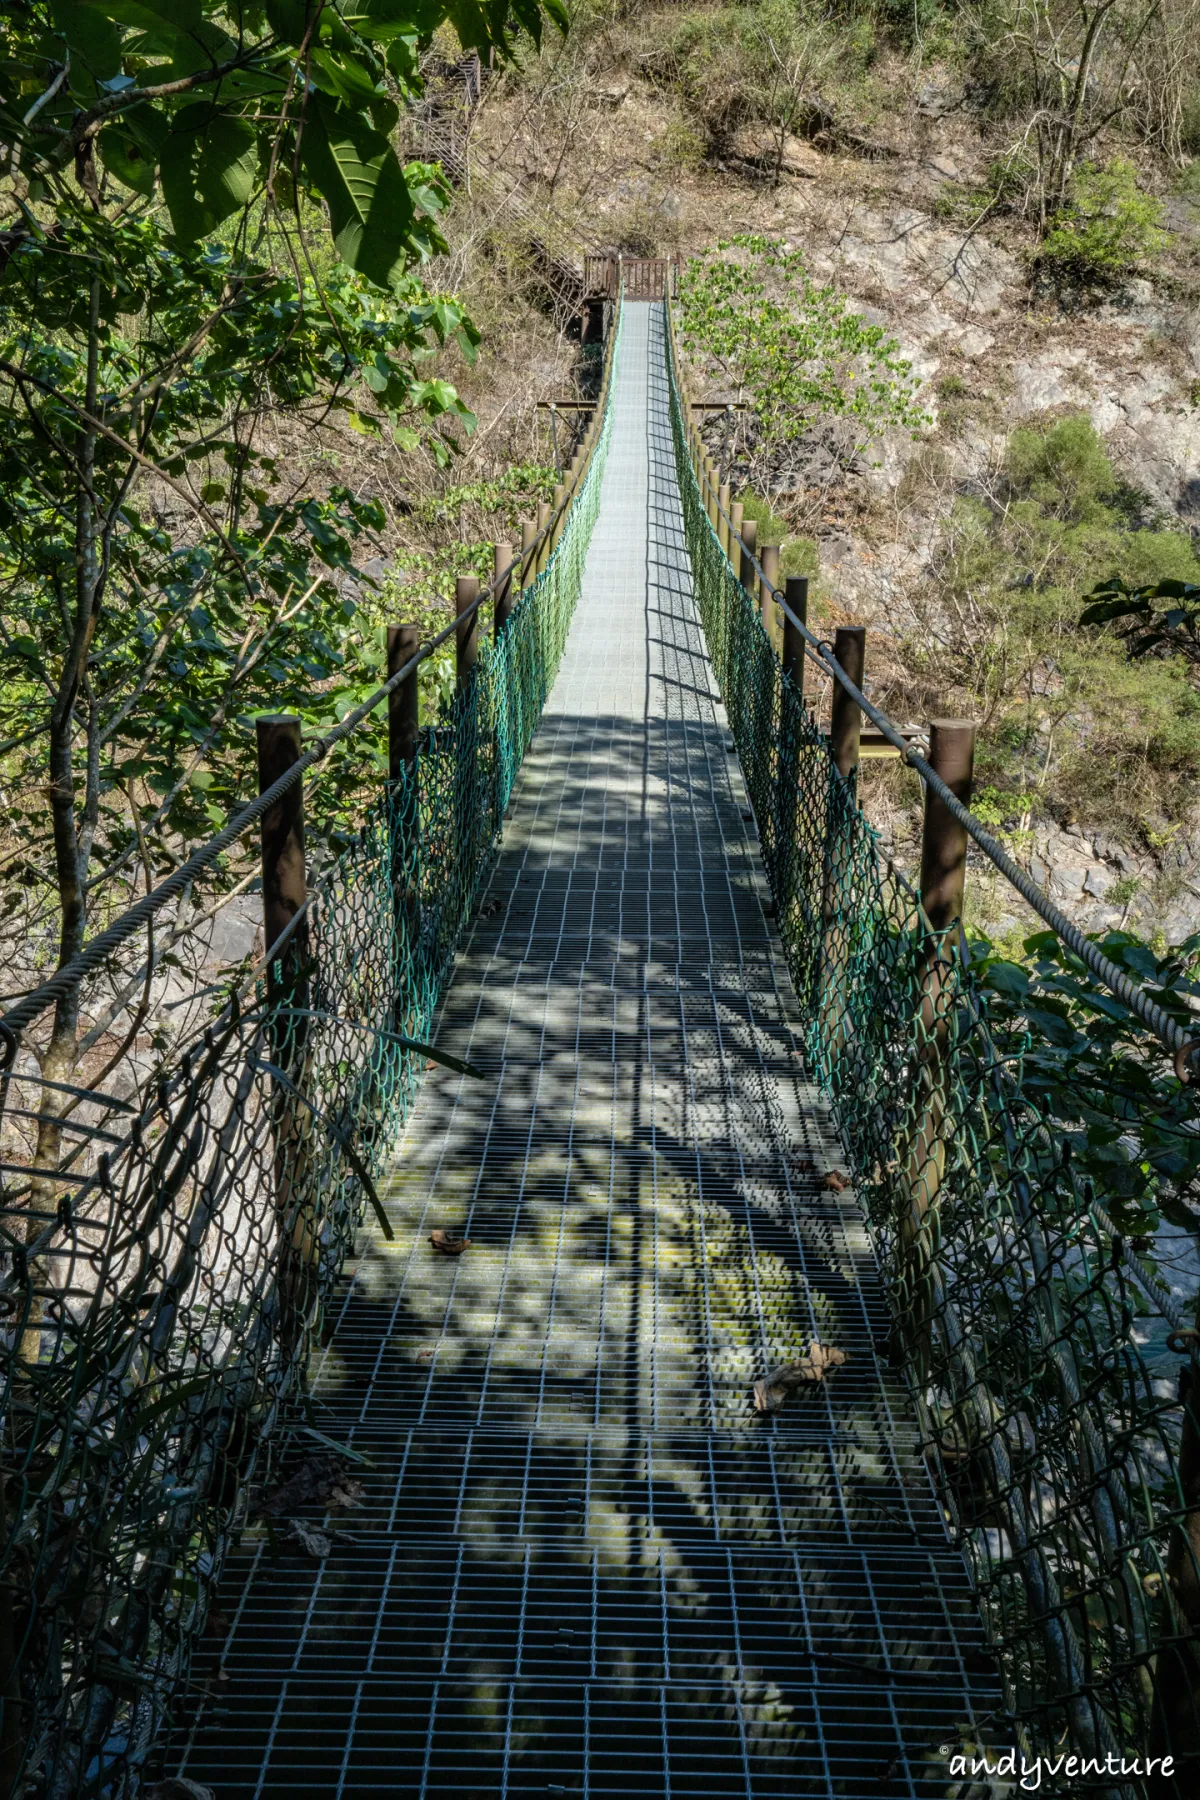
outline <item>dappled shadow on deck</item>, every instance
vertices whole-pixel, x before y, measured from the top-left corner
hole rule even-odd
[[[647,309],[627,344],[602,515],[563,673],[525,767],[492,884],[441,1011],[439,1041],[481,1067],[481,1082],[432,1070],[409,1122],[387,1201],[396,1239],[368,1234],[334,1313],[317,1375],[314,1423],[367,1458],[362,1509],[333,1516],[333,1554],[316,1564],[250,1532],[226,1574],[227,1682],[209,1685],[182,1768],[227,1800],[282,1794],[775,1796],[944,1794],[945,1755],[996,1702],[961,1561],[948,1543],[901,1385],[886,1369],[884,1299],[855,1197],[823,1186],[841,1154],[796,1050],[800,1028],[689,590]],[[848,1351],[848,1363],[771,1419],[753,1412],[753,1381],[816,1339]],[[437,1226],[472,1240],[461,1258],[439,1257],[427,1240]]]

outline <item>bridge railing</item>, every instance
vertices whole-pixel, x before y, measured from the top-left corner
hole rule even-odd
[[[0,1169],[0,1794],[126,1796],[185,1682],[227,1542],[266,1480],[283,1423],[322,1439],[303,1397],[308,1355],[365,1207],[386,1223],[375,1184],[426,1067],[425,1035],[490,863],[508,798],[562,654],[596,512],[609,435],[618,317],[591,426],[548,515],[482,593],[461,584],[456,622],[395,668],[387,683],[323,740],[300,755],[297,721],[262,721],[259,760],[283,753],[283,765],[236,820],[66,967],[0,1019],[0,1109],[54,1104],[62,1149],[48,1165]],[[254,978],[214,1007],[210,1022],[138,1105],[38,1075],[20,1054],[22,1037],[48,1009],[108,968],[124,944],[256,822],[263,826],[265,910],[288,917]],[[303,776],[385,703],[393,733],[392,778],[346,852],[305,892],[302,829]],[[458,645],[458,688],[438,723],[415,735],[417,667],[453,633]],[[495,636],[477,646],[478,608],[492,598]]]
[[[958,919],[937,931],[915,892],[888,862],[802,691],[802,661],[782,662],[764,625],[761,590],[786,603],[737,522],[690,412],[683,364],[670,316],[666,344],[678,475],[699,610],[760,831],[785,952],[808,1022],[808,1058],[834,1107],[890,1289],[895,1329],[885,1353],[905,1366],[938,1494],[971,1566],[978,1602],[1002,1670],[1010,1721],[995,1721],[993,1743],[1018,1742],[1029,1755],[1078,1754],[1101,1762],[1084,1789],[1068,1780],[1061,1791],[1180,1796],[1200,1789],[1200,1444],[1195,1319],[1178,1311],[1161,1281],[1113,1227],[1100,1196],[1077,1178],[1060,1134],[1052,1135],[991,1040],[985,1002],[962,951]],[[886,726],[797,615],[789,611],[790,637]],[[1182,1025],[1135,993],[1181,1071],[1195,1052]],[[1178,1386],[1143,1350],[1153,1333],[1186,1358]],[[1147,1758],[1174,1757],[1175,1783],[1144,1779]]]

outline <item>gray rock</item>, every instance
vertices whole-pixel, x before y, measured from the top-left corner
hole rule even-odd
[[[1083,893],[1098,899],[1103,899],[1111,885],[1112,877],[1102,865],[1096,865],[1088,870],[1083,883]]]

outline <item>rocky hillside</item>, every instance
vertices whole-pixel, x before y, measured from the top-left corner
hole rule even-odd
[[[926,425],[915,434],[892,432],[850,466],[761,496],[799,566],[819,568],[818,608],[829,622],[867,622],[874,693],[903,721],[951,711],[981,718],[980,784],[985,815],[1076,917],[1091,927],[1126,924],[1174,943],[1200,923],[1200,704],[1193,675],[1160,669],[1144,692],[1107,643],[1089,679],[1072,668],[1086,646],[1073,623],[1091,586],[1112,574],[1200,576],[1200,164],[1118,144],[1112,152],[1159,216],[1149,255],[1096,282],[1049,280],[1031,218],[997,200],[997,161],[1012,133],[956,47],[941,56],[878,35],[852,77],[824,65],[785,129],[756,111],[709,43],[730,9],[597,5],[581,9],[575,33],[462,109],[454,129],[475,173],[475,193],[461,196],[454,270],[475,307],[506,323],[483,357],[471,394],[494,452],[512,437],[528,455],[534,403],[568,379],[570,304],[557,308],[549,268],[559,245],[702,255],[735,233],[763,233],[802,251],[811,276],[837,286],[867,319],[888,327],[918,378]],[[877,766],[866,777],[867,802],[902,862],[915,854],[915,787],[898,769]],[[1012,617],[1006,597],[1050,581],[1052,621]],[[976,882],[977,922],[1001,935],[1022,921]],[[1002,694],[979,662],[982,638],[1023,665]],[[1037,535],[1058,530],[1051,581]],[[1046,469],[1068,485],[1047,498]],[[497,181],[512,203],[496,208]]]

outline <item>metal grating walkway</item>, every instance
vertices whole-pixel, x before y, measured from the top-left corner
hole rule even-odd
[[[674,474],[659,305],[628,304],[602,507],[566,659],[517,788],[491,890],[500,907],[477,921],[443,1008],[441,1038],[487,1070],[486,1083],[430,1072],[400,1149],[389,1199],[397,1240],[364,1237],[317,1380],[321,1427],[371,1457],[363,1509],[330,1515],[335,1550],[321,1563],[279,1554],[250,1532],[226,1570],[226,1681],[208,1686],[180,1771],[228,1800],[271,1795],[642,1796],[930,1796],[948,1791],[942,1745],[979,1737],[972,1720],[997,1704],[961,1562],[949,1545],[900,1386],[884,1362],[885,1309],[855,1198],[820,1185],[839,1157],[825,1107],[796,1056],[798,1022],[691,593]],[[752,1382],[817,1337],[850,1352],[848,1364],[769,1420],[752,1411]],[[437,1257],[427,1239],[438,1225],[473,1240],[461,1259]]]

